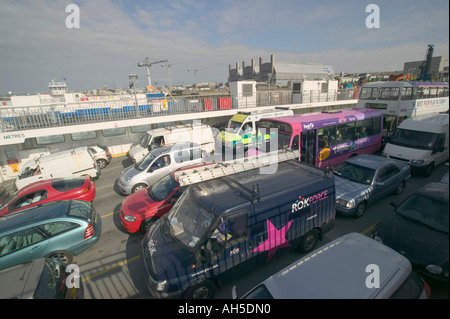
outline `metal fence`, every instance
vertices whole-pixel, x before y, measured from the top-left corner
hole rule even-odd
[[[91,123],[157,116],[201,112],[216,111],[249,107],[292,104],[293,97],[291,91],[270,91],[270,99],[268,92],[259,92],[246,103],[242,104],[240,98],[228,94],[216,95],[167,96],[162,98],[146,99],[132,99],[124,100],[64,103],[56,103],[45,105],[22,107],[16,107],[4,106],[0,107],[0,128],[2,132],[11,132],[25,130]],[[319,102],[345,100],[350,100],[358,98],[350,91],[344,89],[330,94],[320,94],[313,91],[305,93],[305,99],[301,103]],[[309,101],[306,96],[310,97]]]

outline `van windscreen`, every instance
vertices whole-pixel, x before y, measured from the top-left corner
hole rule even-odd
[[[390,142],[392,144],[414,148],[426,150],[432,150],[436,142],[438,135],[437,133],[433,133],[429,132],[419,131],[403,129],[397,129],[392,136]]]
[[[202,238],[209,231],[210,225],[214,225],[216,220],[217,216],[204,208],[199,204],[195,202],[193,198],[189,194],[189,187],[180,197],[175,204],[169,214],[168,218],[171,234],[184,246],[190,249],[194,248],[200,243]]]

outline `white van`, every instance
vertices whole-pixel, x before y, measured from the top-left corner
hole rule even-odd
[[[136,163],[140,161],[149,151],[161,146],[175,144],[181,142],[191,142],[200,144],[202,150],[210,154],[214,151],[215,143],[212,130],[209,125],[198,123],[192,124],[184,124],[172,126],[150,130],[146,132],[139,144],[133,145],[128,152],[129,157]]]
[[[382,155],[386,157],[410,164],[412,172],[422,172],[425,176],[429,176],[432,172],[435,166],[449,159],[449,114],[435,114],[433,115],[425,115],[407,119],[402,122],[395,131],[390,140],[386,145],[383,151]]]
[[[266,279],[252,289],[241,298],[246,299],[424,299],[429,298],[431,291],[429,286],[412,268],[410,261],[398,252],[362,234],[353,232],[340,237],[317,249]],[[238,297],[236,287],[233,287],[232,294],[234,298]]]
[[[86,147],[79,147],[71,150],[67,150],[44,156],[26,162],[21,168],[18,176],[15,181],[14,188],[18,190],[31,183],[41,180],[63,177],[72,177],[90,175],[92,179],[98,178],[100,174],[100,171],[94,159],[92,152]]]

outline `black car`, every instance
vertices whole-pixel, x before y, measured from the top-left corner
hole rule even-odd
[[[445,281],[449,281],[449,185],[441,182],[434,182],[426,185],[418,190],[406,199],[399,205],[392,204],[395,208],[394,213],[377,224],[372,233],[372,237],[402,254],[410,260],[415,270],[425,276]]]

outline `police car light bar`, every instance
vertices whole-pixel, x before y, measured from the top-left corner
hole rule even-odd
[[[253,169],[271,165],[275,163],[297,158],[297,160],[300,156],[300,151],[285,150],[261,154],[260,154],[243,159],[224,162],[220,162],[215,165],[208,165],[203,167],[188,169],[174,173],[174,178],[179,181],[180,186],[184,186],[200,182],[234,174]]]

